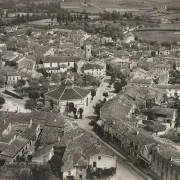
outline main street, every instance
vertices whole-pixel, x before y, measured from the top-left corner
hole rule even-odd
[[[84,113],[84,116],[82,120],[77,120],[78,126],[87,131],[97,138],[106,146],[110,149],[111,149],[114,154],[118,157],[117,164],[117,170],[116,175],[111,178],[111,180],[144,180],[144,178],[142,177],[136,172],[131,167],[128,162],[129,162],[127,158],[126,158],[122,155],[116,150],[100,139],[92,130],[92,126],[89,125],[89,122],[95,118],[96,118],[96,114],[95,116],[94,111],[93,106],[101,99],[103,99],[103,92],[107,91],[107,87],[108,83],[102,82],[101,85],[97,91],[96,95],[91,103]],[[109,91],[112,91],[112,88],[110,88]]]

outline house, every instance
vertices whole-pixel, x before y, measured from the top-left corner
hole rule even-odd
[[[60,133],[61,134],[63,134],[64,128],[64,118],[62,115],[53,113],[41,112],[37,112],[37,111],[29,113],[12,112],[8,111],[5,112],[1,111],[0,114],[0,121],[1,125],[0,130],[0,155],[1,159],[3,159],[8,162],[16,161],[17,160],[26,154],[26,156],[29,154],[34,154],[34,158],[34,162],[44,162],[51,158],[53,155],[53,151],[52,147],[47,144],[42,144],[40,149],[34,153],[35,145],[36,142],[39,138],[40,133],[43,128],[43,127],[50,128],[55,128],[56,127]],[[51,130],[51,134],[54,135],[52,132]],[[50,136],[48,136],[49,138],[50,140]],[[56,141],[54,142],[57,142],[57,138]],[[50,131],[45,131],[48,132]]]
[[[40,133],[40,124],[33,123],[31,119],[30,122],[30,123],[26,130],[19,136],[14,139],[16,140],[14,140],[8,144],[8,146],[0,153],[1,159],[5,159],[3,160],[10,162],[18,160],[23,154],[27,152],[30,147],[34,146],[37,139]]]
[[[170,127],[174,127],[175,125],[176,120],[178,117],[177,109],[163,108],[159,107],[155,107],[151,110],[153,110],[153,113],[155,120],[162,122],[163,122],[167,125],[168,123]]]
[[[129,43],[133,41],[135,41],[135,35],[133,33],[129,32],[128,33],[124,35],[124,41],[125,43]]]
[[[130,79],[132,80],[127,83],[132,86],[149,87],[152,86],[153,82],[151,79],[142,79],[136,78],[138,79],[132,78],[134,79]]]
[[[52,56],[46,56],[44,60],[43,65],[46,71],[50,73],[55,73],[64,72],[71,68],[75,68],[76,64],[80,59],[80,57],[70,56],[66,56],[54,55]]]
[[[173,97],[180,96],[180,86],[178,85],[164,84],[159,84],[155,85],[155,87],[160,89],[165,90],[165,94],[169,97]]]
[[[149,149],[151,153],[151,163],[150,168],[160,179],[165,180],[180,180],[179,171],[180,163],[179,165],[180,159],[180,153],[179,146],[175,143],[167,139],[160,138],[158,142],[151,146]]]
[[[66,142],[66,148],[63,157],[63,163],[64,163],[61,170],[63,174],[63,180],[73,179],[77,179],[78,180],[83,179],[83,180],[87,179],[87,169],[88,167],[93,169],[94,170],[98,169],[96,168],[107,169],[112,168],[116,168],[116,163],[117,157],[114,156],[112,152],[96,139],[89,134],[83,131],[81,133],[72,139],[66,137],[70,135],[69,134],[65,135],[62,140]]]
[[[45,163],[49,161],[50,161],[54,154],[54,150],[53,145],[45,145],[45,146],[38,148],[36,152],[34,153],[32,158],[32,162],[37,163]]]
[[[26,57],[24,57],[17,62],[18,64],[18,71],[23,72],[29,74],[33,77],[34,77],[34,73],[36,62]]]
[[[179,71],[180,71],[180,62],[176,61],[176,70]]]
[[[18,80],[22,79],[21,73],[17,71],[15,72],[8,72],[6,77],[7,83],[8,84],[13,84],[17,83]]]
[[[91,95],[90,91],[85,90],[78,87],[74,86],[72,81],[69,79],[65,79],[65,80],[61,82],[61,86],[56,89],[53,90],[48,92],[45,94],[45,98],[46,106],[51,106],[52,108],[59,109],[61,113],[62,112],[65,112],[67,105],[72,105],[72,106],[77,108],[77,109],[81,108],[85,109],[89,104],[91,99]]]
[[[98,64],[92,63],[87,63],[83,65],[82,70],[83,73],[88,75],[88,74],[93,76],[97,78],[103,78],[106,74],[106,67],[107,66]]]
[[[6,54],[2,56],[2,60],[6,62],[9,61],[17,61],[19,57],[19,54],[15,52],[11,51],[8,51],[7,54]]]
[[[52,47],[47,46],[43,46],[42,45],[38,46],[35,50],[34,54],[36,58],[43,61],[44,60],[46,56],[50,56],[55,54],[56,49]]]

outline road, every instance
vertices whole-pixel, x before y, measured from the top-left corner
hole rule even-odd
[[[107,91],[107,83],[102,83],[96,94],[96,95],[91,103],[84,113],[84,117],[82,120],[78,120],[77,122],[79,126],[80,127],[85,130],[87,131],[97,138],[106,146],[113,151],[114,154],[118,157],[117,164],[117,170],[116,175],[111,178],[110,180],[144,180],[144,178],[143,178],[132,169],[126,162],[128,161],[127,158],[126,158],[113,148],[103,141],[92,131],[92,127],[88,124],[92,119],[96,118],[96,115],[94,113],[93,106],[100,100],[98,99],[103,99],[103,92]],[[112,88],[110,88],[109,91],[112,91]]]
[[[3,91],[6,89],[2,88],[0,90],[0,95],[2,95],[5,100],[5,104],[3,106],[0,110],[3,111],[7,111],[7,110],[11,111],[15,111],[14,112],[18,110],[19,112],[23,112],[25,113],[30,112],[30,110],[26,110],[24,107],[26,98],[25,100],[24,98],[23,100],[12,97],[3,93]],[[10,87],[7,88],[10,90],[12,90],[12,88]]]

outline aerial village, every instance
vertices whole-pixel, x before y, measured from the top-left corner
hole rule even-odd
[[[46,28],[40,28],[27,23],[12,25],[4,25],[0,37],[0,179],[13,179],[44,180],[48,179],[59,180],[90,180],[94,179],[125,180],[128,175],[130,180],[180,180],[180,45],[180,41],[147,41],[137,35],[136,30],[144,28],[143,24],[130,25],[106,20],[93,20],[86,14],[80,18],[90,22],[88,28],[60,28],[51,17]],[[9,19],[6,12],[2,19],[7,23]],[[131,14],[126,14],[123,19],[133,18]],[[78,23],[80,16],[73,16]]]

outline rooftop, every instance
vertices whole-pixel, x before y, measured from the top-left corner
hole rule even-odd
[[[52,55],[50,56],[46,56],[44,62],[45,63],[50,63],[55,62],[59,63],[64,62],[76,62],[80,61],[80,57],[74,56],[64,56],[56,55]]]

